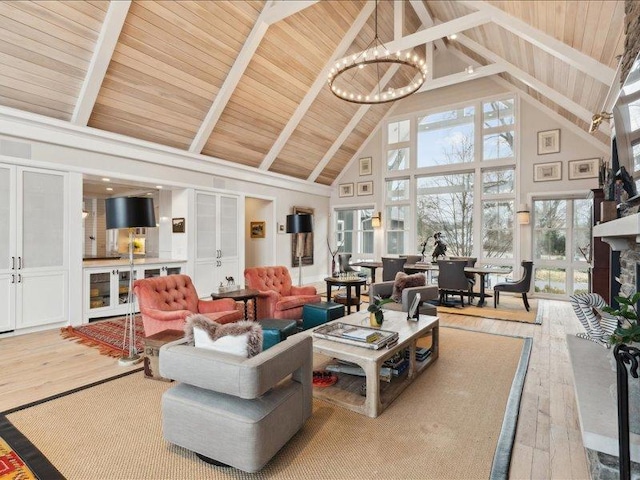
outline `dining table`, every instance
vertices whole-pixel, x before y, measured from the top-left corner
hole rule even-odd
[[[382,268],[383,264],[381,261],[373,261],[367,260],[365,261],[361,261],[355,262],[350,265],[354,266],[363,267],[371,270],[371,284],[375,283],[376,268]]]
[[[483,307],[486,303],[486,297],[491,297],[491,295],[487,294],[485,288],[485,277],[490,274],[506,275],[510,274],[512,270],[510,268],[506,268],[482,266],[466,266],[464,269],[465,272],[479,275],[480,285],[479,297],[477,307]],[[406,264],[404,266],[404,270],[431,272],[437,270],[439,265],[427,262],[422,263]]]

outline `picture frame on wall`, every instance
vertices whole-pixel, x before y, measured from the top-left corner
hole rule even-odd
[[[372,181],[368,181],[366,182],[358,182],[357,187],[357,194],[358,196],[362,196],[373,195],[373,183]]]
[[[352,183],[347,183],[343,184],[339,184],[339,197],[350,197],[354,196],[354,184]]]
[[[266,228],[266,222],[262,221],[251,221],[250,224],[250,238],[265,238],[266,232],[265,234]]]
[[[534,182],[554,181],[558,181],[562,179],[562,164],[561,160],[556,162],[550,162],[546,163],[534,164]]]
[[[560,129],[555,129],[553,130],[541,131],[537,133],[538,139],[538,143],[537,154],[540,155],[551,154],[560,152]]]
[[[568,164],[568,176],[569,180],[585,179],[590,178],[596,178],[599,176],[600,166],[600,158],[593,158],[589,159],[585,159],[569,161]]]
[[[172,218],[172,233],[185,233],[185,218]]]
[[[364,157],[359,159],[359,175],[362,176],[367,175],[371,175],[372,173],[372,157]]]

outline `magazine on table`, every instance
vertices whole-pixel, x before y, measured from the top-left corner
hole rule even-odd
[[[398,333],[364,326],[358,326],[339,322],[337,323],[320,326],[313,331],[313,335],[317,337],[349,344],[376,350],[398,342]]]

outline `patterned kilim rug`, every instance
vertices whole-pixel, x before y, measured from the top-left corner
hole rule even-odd
[[[487,298],[485,307],[478,307],[474,305],[456,306],[437,306],[438,313],[446,313],[501,320],[537,324],[542,324],[544,301],[540,301],[536,299],[529,299],[530,309],[528,313],[523,304],[522,298],[501,293],[498,308],[493,308],[493,298]],[[454,297],[450,296],[450,299]]]
[[[73,339],[79,343],[93,347],[97,347],[101,354],[107,355],[116,358],[128,353],[129,345],[128,340],[123,350],[125,326],[125,317],[94,322],[77,327],[65,327],[61,329],[61,334],[63,338]],[[143,342],[144,332],[141,316],[137,314],[135,318],[136,326],[136,348],[138,353],[142,352],[144,348]]]
[[[269,478],[288,479],[443,479],[507,478],[520,401],[532,340],[449,328],[440,328],[440,358],[427,369],[377,418],[369,418],[319,400],[314,400],[312,416],[301,429],[259,473],[250,475],[234,469],[214,466],[200,461],[192,452],[168,443],[162,437],[161,395],[173,384],[144,379],[139,372],[45,401],[4,412],[7,424],[28,439],[31,448],[16,449],[23,459],[32,450],[49,461],[63,477],[83,479],[131,479],[204,478],[253,480]],[[6,438],[0,414],[0,437]],[[61,478],[54,473],[39,478]]]

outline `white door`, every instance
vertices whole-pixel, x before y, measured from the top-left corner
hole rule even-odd
[[[68,321],[68,269],[67,248],[68,242],[66,184],[66,174],[18,167],[17,172],[17,251],[18,255],[17,264],[16,327],[28,327]]]
[[[16,243],[15,234],[16,229],[15,186],[15,167],[0,165],[0,224],[4,226],[0,230],[0,334],[15,329],[15,294],[17,275],[15,269],[17,265]]]
[[[216,241],[217,215],[217,195],[201,192],[196,192],[196,204],[195,213],[196,217],[195,248],[196,257],[194,268],[194,276],[193,281],[199,296],[203,297],[208,295],[214,291],[216,277],[216,269],[218,262],[219,250]]]

